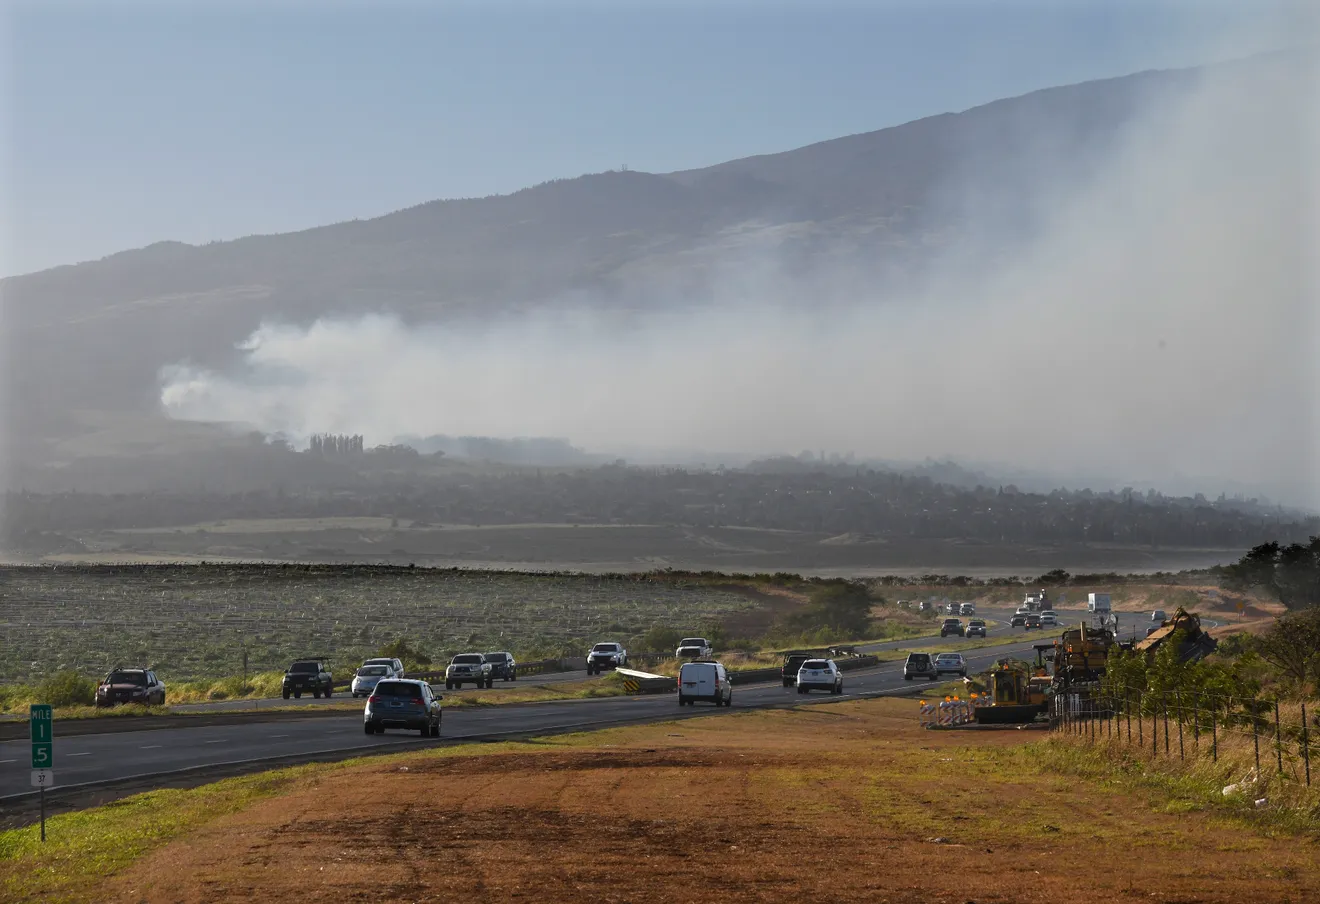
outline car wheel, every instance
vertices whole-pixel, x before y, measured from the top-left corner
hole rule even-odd
[[[904,680],[908,681],[912,681],[913,680],[913,676],[908,675],[904,675]]]
[[[799,687],[798,689],[798,693],[801,694],[806,694],[808,690],[804,687]]]
[[[725,706],[727,707],[731,707],[732,705],[732,696],[730,695],[725,701]]]
[[[324,692],[324,696],[327,698],[331,698],[333,691],[333,687],[327,687]]]
[[[432,738],[439,738],[441,735],[441,727],[440,722],[438,719],[435,724],[431,728],[430,734]]]
[[[283,691],[282,692],[282,696],[284,700],[288,700],[290,698],[290,694],[289,691],[285,690]]]
[[[685,705],[686,701],[683,695],[679,693],[678,698],[678,705],[682,706]]]
[[[314,699],[319,699],[321,696],[321,690],[318,688],[313,689],[313,695]]]
[[[373,725],[369,722],[364,722],[364,734],[371,735],[375,733],[375,729]]]

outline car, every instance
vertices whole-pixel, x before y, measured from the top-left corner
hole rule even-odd
[[[282,697],[287,700],[291,696],[299,699],[305,691],[310,691],[316,699],[322,696],[331,697],[333,690],[333,678],[329,669],[321,659],[305,659],[293,662],[282,678]]]
[[[513,655],[506,651],[483,653],[483,658],[490,664],[491,668],[490,674],[492,679],[498,678],[505,681],[517,681],[517,664]]]
[[[475,683],[477,688],[493,686],[493,681],[491,664],[479,653],[462,653],[454,656],[445,671],[445,689],[461,688],[464,683]]]
[[[732,698],[731,681],[724,665],[718,662],[709,660],[695,660],[681,664],[677,681],[678,699],[679,705],[693,705],[698,699],[712,702],[717,706],[731,706]]]
[[[1020,605],[1016,610],[1015,614],[1024,615],[1024,616],[1030,613],[1032,609],[1025,605]]]
[[[910,602],[907,600],[898,600],[896,604],[898,608],[905,609],[910,609]]]
[[[404,666],[401,660],[397,658],[393,658],[380,657],[365,660],[362,664],[363,666],[376,665],[383,665],[388,667],[392,673],[390,677],[403,677],[405,672]]]
[[[974,604],[968,603],[962,603],[959,608],[958,615],[971,616],[976,614],[976,608]]]
[[[930,654],[922,652],[914,652],[909,654],[904,664],[904,679],[910,681],[917,677],[924,677],[932,680],[937,678],[938,674],[935,667],[934,658]]]
[[[95,707],[107,707],[123,703],[137,703],[147,705],[164,705],[166,698],[165,685],[158,679],[153,670],[142,668],[127,668],[117,667],[108,673],[105,679],[97,686],[94,697]]]
[[[932,604],[928,601],[923,600],[919,602],[918,609],[919,611],[924,612],[930,611],[932,608]]]
[[[1042,627],[1042,620],[1039,614],[1035,613],[1031,613],[1026,616],[1024,627],[1024,630],[1039,629]]]
[[[1056,614],[1052,611],[1047,610],[1039,614],[1039,620],[1042,627],[1058,627],[1058,620]]]
[[[959,604],[955,602],[948,602],[945,607],[945,613],[951,615],[955,615],[959,614],[960,608]]]
[[[366,734],[381,734],[388,728],[401,728],[420,731],[423,737],[440,738],[442,717],[440,702],[443,698],[433,693],[426,682],[414,679],[389,678],[380,681],[368,698],[364,710],[364,730]]]
[[[621,643],[613,642],[602,642],[594,645],[587,657],[587,671],[589,675],[598,674],[606,670],[625,666],[627,662],[627,652]]]
[[[948,673],[957,674],[965,678],[967,674],[966,662],[961,654],[954,652],[939,653],[935,658],[935,669],[937,677]]]
[[[1024,626],[1025,624],[1028,613],[1017,612],[1010,617],[1010,627],[1017,627]]]
[[[1161,609],[1152,611],[1150,619],[1153,622],[1161,623],[1168,619],[1165,611]]]
[[[797,680],[798,673],[803,663],[809,659],[815,658],[818,654],[805,651],[789,651],[784,654],[784,663],[781,670],[781,676],[784,688],[794,685]]]
[[[350,684],[350,691],[353,698],[369,696],[380,680],[397,677],[390,666],[379,663],[375,664],[365,664],[357,670]]]
[[[974,636],[987,637],[987,626],[985,620],[977,618],[969,620],[963,636],[970,637]]]
[[[834,694],[842,694],[843,686],[841,671],[832,659],[813,658],[803,662],[799,670],[796,683],[799,694],[805,694],[814,689],[827,690]]]
[[[951,634],[964,637],[965,629],[960,619],[956,618],[945,618],[941,627],[940,634],[941,638]]]
[[[675,653],[675,658],[682,659],[698,659],[709,658],[713,653],[711,645],[705,638],[695,637],[681,639]]]

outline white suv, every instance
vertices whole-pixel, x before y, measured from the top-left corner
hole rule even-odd
[[[807,659],[800,667],[797,678],[797,686],[799,694],[807,694],[811,689],[827,690],[834,694],[842,694],[842,674],[835,662],[829,659]]]

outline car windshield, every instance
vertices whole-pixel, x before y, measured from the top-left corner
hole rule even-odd
[[[453,657],[452,664],[479,664],[484,661],[481,654],[460,654]]]
[[[961,622],[957,619],[946,619],[944,624],[949,625],[956,625]]]
[[[406,697],[421,697],[421,692],[419,686],[413,683],[397,681],[382,681],[377,684],[375,694],[379,696]]]
[[[613,643],[598,643],[593,648],[593,652],[616,652],[618,649],[618,645]]]
[[[504,662],[508,660],[510,654],[504,653],[488,653],[483,655],[488,662]]]
[[[378,666],[369,666],[363,667],[358,670],[357,675],[361,677],[376,677],[385,675],[388,670],[385,666],[376,665]]]
[[[135,671],[118,671],[111,673],[107,679],[106,683],[111,684],[128,684],[140,686],[146,686],[147,681],[145,672]]]
[[[371,659],[366,661],[363,665],[374,665],[393,666],[393,660],[383,659]]]
[[[685,638],[680,641],[680,646],[704,646],[705,642],[703,638]]]
[[[290,669],[291,672],[300,673],[317,673],[319,670],[317,662],[295,662]]]
[[[824,660],[808,660],[803,663],[802,668],[815,670],[828,668],[828,663]]]
[[[960,662],[961,658],[960,654],[942,654],[937,657],[937,662]]]
[[[986,623],[982,620],[973,620],[969,622],[969,626],[978,627],[983,627]]]

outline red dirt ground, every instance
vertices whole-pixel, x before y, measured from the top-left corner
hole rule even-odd
[[[343,902],[484,900],[554,902],[794,901],[949,902],[1281,902],[1320,901],[1320,844],[1303,838],[1272,839],[1205,814],[1158,812],[1149,800],[1024,768],[1016,745],[1041,737],[1038,732],[923,732],[915,726],[915,703],[889,699],[688,721],[522,745],[485,756],[473,747],[378,761],[322,775],[169,844],[105,885],[96,898],[108,902]]]

